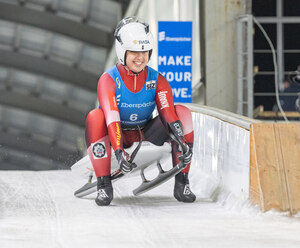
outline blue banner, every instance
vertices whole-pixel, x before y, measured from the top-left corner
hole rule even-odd
[[[174,22],[158,21],[158,70],[169,82],[172,88],[174,100],[174,102],[184,102],[188,103],[192,102],[192,87],[191,89],[192,81],[192,22]]]

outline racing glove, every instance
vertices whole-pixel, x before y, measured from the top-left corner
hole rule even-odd
[[[119,167],[124,174],[125,174],[131,171],[132,169],[137,167],[138,166],[134,163],[130,162],[130,158],[129,154],[124,151],[120,149],[118,149],[115,151],[115,155],[117,159],[119,166]]]
[[[193,152],[192,153],[193,148],[193,144],[189,143],[186,142],[184,138],[184,134],[181,122],[179,120],[169,124],[172,134],[171,136],[179,146],[183,154],[178,156],[179,160],[183,163],[185,167],[190,163],[192,158]]]
[[[185,168],[191,161],[193,154],[192,148],[192,144],[190,143],[185,143],[181,145],[182,151],[183,151],[181,156],[180,154],[178,157],[180,161],[181,160],[184,165]]]

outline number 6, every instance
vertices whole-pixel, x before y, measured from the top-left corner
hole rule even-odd
[[[136,114],[131,114],[129,119],[132,121],[136,121],[138,119],[138,115]]]

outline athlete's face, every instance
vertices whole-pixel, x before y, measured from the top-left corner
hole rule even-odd
[[[132,51],[127,51],[126,58],[126,64],[128,68],[132,71],[136,73],[138,73],[144,69],[148,62],[149,56],[149,51],[138,52]]]

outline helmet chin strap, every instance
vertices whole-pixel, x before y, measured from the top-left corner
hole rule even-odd
[[[124,60],[124,66],[126,66],[127,52],[128,51],[125,51]]]

